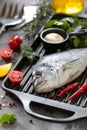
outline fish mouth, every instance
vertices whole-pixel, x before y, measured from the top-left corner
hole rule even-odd
[[[46,82],[40,82],[42,83],[38,83],[38,84],[35,88],[35,92],[39,93],[43,93],[42,92],[44,93],[46,90],[45,86],[46,88]]]
[[[39,76],[38,78],[34,76],[33,79],[33,83],[35,91],[35,92],[40,93],[41,93],[41,90],[42,92],[45,87],[47,83],[47,80],[43,78],[45,77],[40,76],[42,77]]]

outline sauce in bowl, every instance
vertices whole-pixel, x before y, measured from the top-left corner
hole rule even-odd
[[[64,39],[60,34],[56,33],[48,33],[44,38],[47,42],[54,43],[59,43],[63,41]]]
[[[46,53],[50,54],[48,53],[53,53],[57,51],[59,49],[64,49],[66,45],[69,38],[69,34],[67,33],[63,30],[59,28],[50,28],[48,29],[44,29],[40,34],[41,45],[42,43],[43,45],[43,46],[46,52]]]

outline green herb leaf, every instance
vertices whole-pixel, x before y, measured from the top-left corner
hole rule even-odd
[[[86,34],[79,36],[75,36],[75,35],[70,37],[69,40],[69,46],[71,46],[73,48],[80,48],[87,47],[87,34]]]
[[[69,39],[72,47],[78,48],[80,43],[80,39],[76,36],[71,36],[70,39]]]
[[[22,45],[21,48],[22,46],[22,56],[25,57],[29,58],[30,59],[35,59],[39,57],[39,55],[35,52],[34,52],[32,48],[26,45]]]
[[[55,25],[59,22],[58,21],[54,19],[49,21],[45,24],[45,28],[50,28],[54,26],[57,26]]]
[[[49,21],[45,24],[45,28],[51,28],[52,27],[61,28],[65,30],[68,30],[69,26],[68,22],[64,20],[59,20],[59,21],[55,19]]]
[[[16,121],[15,115],[16,116],[14,113],[10,114],[4,113],[6,114],[3,114],[0,118],[0,122],[2,125],[7,124],[11,124],[11,125],[15,123]]]

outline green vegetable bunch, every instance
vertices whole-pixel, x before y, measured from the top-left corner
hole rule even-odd
[[[55,27],[63,29],[68,32],[75,32],[73,31],[77,32],[82,29],[87,29],[87,20],[83,19],[80,19],[76,16],[72,16],[74,17],[67,17],[59,19],[53,19],[49,21],[45,24],[45,28],[48,28]]]
[[[14,113],[10,114],[4,113],[6,114],[3,114],[0,118],[0,122],[2,125],[6,124],[10,124],[11,125],[15,123],[16,121],[16,116],[15,118],[16,115]]]
[[[55,19],[51,20],[45,24],[45,28],[53,28],[51,27],[61,28],[65,30],[66,32],[69,28],[69,23],[67,21],[63,20],[59,20],[59,21]]]

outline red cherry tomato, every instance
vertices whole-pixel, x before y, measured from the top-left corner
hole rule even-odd
[[[11,71],[8,75],[8,77],[9,81],[13,84],[20,84],[21,80],[22,82],[23,76],[23,72],[16,70]]]
[[[14,36],[13,38],[17,43],[22,44],[23,41],[22,40],[19,36]]]
[[[23,41],[22,40],[19,36],[15,36],[11,38],[8,42],[9,47],[14,50],[16,50],[20,49],[20,45],[21,45]]]
[[[13,50],[9,48],[4,48],[0,50],[0,54],[2,59],[6,61],[11,59]]]

